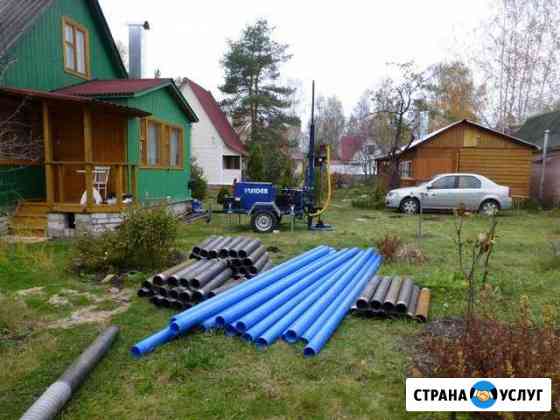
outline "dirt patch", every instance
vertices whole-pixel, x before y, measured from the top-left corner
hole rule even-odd
[[[51,329],[56,328],[61,328],[66,329],[78,325],[86,323],[105,323],[111,319],[115,315],[126,312],[128,310],[133,291],[129,289],[120,290],[115,288],[108,289],[110,296],[107,298],[101,298],[96,296],[96,303],[109,302],[114,302],[119,304],[120,306],[113,310],[99,310],[98,305],[92,305],[81,308],[73,312],[69,317],[61,319],[49,324],[47,328]]]
[[[444,337],[448,339],[455,339],[459,337],[464,333],[465,327],[465,323],[463,319],[458,317],[447,318],[434,320],[426,324],[421,333],[405,340],[402,347],[403,349],[415,349],[412,355],[412,363],[409,369],[408,375],[412,377],[420,377],[427,376],[434,372],[436,365],[433,355],[425,350],[425,342],[428,338],[435,337],[439,338]]]
[[[129,303],[111,311],[97,310],[97,306],[93,305],[78,310],[74,312],[67,318],[62,319],[49,324],[48,329],[60,328],[65,329],[78,325],[86,323],[104,323],[111,319],[115,315],[128,311]]]
[[[35,287],[33,288],[21,290],[16,292],[16,295],[19,296],[24,297],[34,295],[38,295],[43,293],[44,287]]]
[[[48,301],[50,305],[59,307],[60,306],[65,306],[71,303],[69,301],[66,297],[57,294],[52,296],[51,296]]]
[[[358,218],[356,219],[355,220],[355,221],[360,222],[367,222],[367,220],[363,218]]]

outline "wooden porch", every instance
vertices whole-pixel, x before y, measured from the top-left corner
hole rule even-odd
[[[128,117],[98,110],[94,111],[89,107],[69,107],[65,104],[52,104],[42,101],[42,120],[46,192],[46,203],[51,212],[87,212],[120,212],[125,208],[124,197],[134,197],[136,190],[136,166],[127,162],[127,133]],[[104,191],[96,191],[95,186],[95,176],[101,168],[108,173]]]

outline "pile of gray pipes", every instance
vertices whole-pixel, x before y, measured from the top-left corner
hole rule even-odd
[[[272,267],[268,253],[259,240],[243,237],[212,236],[200,244],[193,247],[189,261],[184,262],[154,276],[144,281],[138,292],[138,296],[148,298],[156,306],[172,308],[178,310],[185,310],[200,302],[223,292]]]

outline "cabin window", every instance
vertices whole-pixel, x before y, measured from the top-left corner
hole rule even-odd
[[[412,162],[410,161],[401,161],[399,165],[400,173],[401,178],[411,178],[412,176]]]
[[[183,151],[184,133],[181,127],[169,124],[155,119],[149,118],[142,120],[140,134],[140,150],[141,164],[146,167],[150,167],[166,169],[175,169],[183,167]]]
[[[147,160],[147,164],[151,166],[157,166],[159,163],[159,154],[161,138],[160,134],[161,126],[160,124],[149,120],[148,125],[148,137]]]
[[[63,20],[63,42],[64,64],[65,71],[84,78],[90,78],[89,59],[89,40],[87,30],[82,26],[68,18],[64,17]]]
[[[240,157],[241,156],[223,156],[223,168],[227,170],[239,170],[241,166]]]
[[[182,140],[182,134],[180,129],[175,128],[171,128],[170,131],[169,148],[170,152],[169,154],[170,158],[169,167],[182,167],[181,157],[182,158],[181,148]]]

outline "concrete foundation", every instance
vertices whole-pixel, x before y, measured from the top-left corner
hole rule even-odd
[[[124,220],[126,213],[93,213],[83,214],[77,213],[73,215],[73,224],[71,223],[72,219],[72,214],[64,213],[48,213],[48,219],[47,236],[50,238],[70,238],[79,233],[99,234],[109,230],[113,230],[121,224]],[[191,209],[191,203],[186,201],[168,204],[168,208],[171,213],[176,216],[181,216]],[[2,226],[0,217],[0,235]]]

